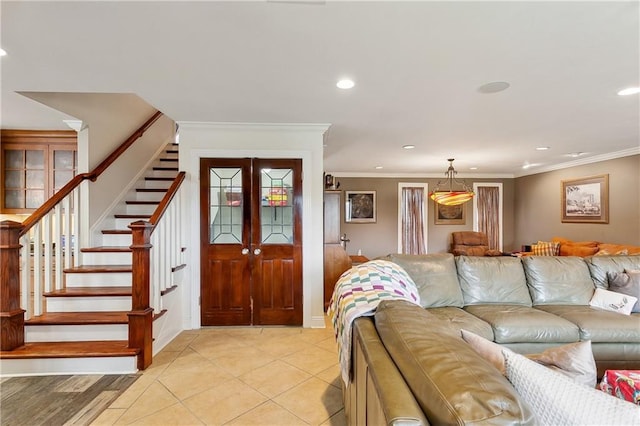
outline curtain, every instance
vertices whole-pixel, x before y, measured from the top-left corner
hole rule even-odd
[[[488,236],[489,244],[489,248],[499,250],[499,187],[479,186],[477,189],[477,203],[478,225],[478,231],[483,232]]]
[[[402,253],[409,254],[425,254],[426,252],[424,237],[425,217],[424,204],[424,190],[420,187],[404,187],[402,190]]]

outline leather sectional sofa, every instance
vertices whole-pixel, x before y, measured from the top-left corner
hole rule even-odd
[[[471,257],[446,254],[425,255],[389,255],[385,259],[401,266],[415,282],[421,297],[420,306],[401,300],[387,300],[380,302],[374,315],[355,318],[352,327],[352,360],[350,381],[344,385],[345,412],[350,425],[375,424],[535,424],[535,417],[506,378],[494,367],[477,354],[461,337],[460,329],[465,329],[519,353],[530,354],[573,342],[590,340],[599,376],[607,369],[640,369],[640,313],[624,314],[593,308],[588,304],[596,288],[608,289],[607,273],[640,269],[640,256],[595,256],[586,258],[549,256],[509,257]]]

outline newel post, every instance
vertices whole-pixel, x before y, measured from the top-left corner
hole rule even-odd
[[[132,280],[132,310],[128,313],[129,347],[141,349],[138,358],[138,369],[144,370],[152,363],[152,334],[153,310],[150,306],[150,251],[151,247],[150,238],[153,227],[149,222],[141,221],[135,221],[128,226],[132,231]]]
[[[0,350],[9,351],[24,345],[24,314],[25,310],[20,308],[20,245],[19,241],[22,224],[14,221],[1,221],[0,226],[0,328]]]

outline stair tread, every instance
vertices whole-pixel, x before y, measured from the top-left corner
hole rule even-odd
[[[114,217],[117,218],[149,218],[151,217],[150,213],[149,215],[139,214],[115,214]]]
[[[81,248],[81,252],[89,253],[102,252],[108,252],[119,253],[121,252],[126,253],[132,251],[130,246],[97,246],[95,247]]]
[[[128,205],[156,205],[160,204],[160,201],[143,201],[133,200],[129,200],[124,202]]]
[[[176,172],[180,169],[177,167],[168,167],[156,166],[152,168],[152,170],[161,171],[176,171]]]
[[[152,177],[145,177],[145,180],[152,181],[172,181],[176,178],[166,177],[156,177],[150,176]]]
[[[42,315],[33,317],[25,321],[25,325],[66,325],[109,324],[128,324],[128,318],[127,311],[106,311],[104,312],[47,312]]]
[[[177,158],[160,158],[159,161],[162,162],[177,162],[180,160]]]
[[[122,234],[132,234],[132,232],[130,229],[126,230],[122,229],[108,229],[100,231],[103,234],[117,234],[115,235]]]
[[[157,193],[163,192],[167,192],[167,189],[165,188],[137,188],[136,191],[137,192]]]
[[[0,351],[0,358],[5,359],[51,358],[104,357],[119,357],[134,356],[139,354],[139,349],[128,347],[128,341],[101,341],[53,342],[36,342],[28,343],[11,351]]]
[[[132,296],[132,286],[124,286],[122,287],[69,287],[44,293],[44,296],[49,297],[81,297],[114,296]]]
[[[82,265],[70,268],[65,268],[64,271],[66,273],[81,273],[104,272],[132,272],[132,265]]]

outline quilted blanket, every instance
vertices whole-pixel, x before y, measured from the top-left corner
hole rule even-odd
[[[342,378],[348,385],[350,377],[351,359],[352,323],[358,316],[373,315],[378,305],[382,300],[395,299],[405,300],[419,305],[420,298],[415,284],[403,268],[392,262],[384,260],[374,260],[353,267],[341,275],[336,284],[327,312],[330,317],[335,333],[338,344],[341,373]]]

